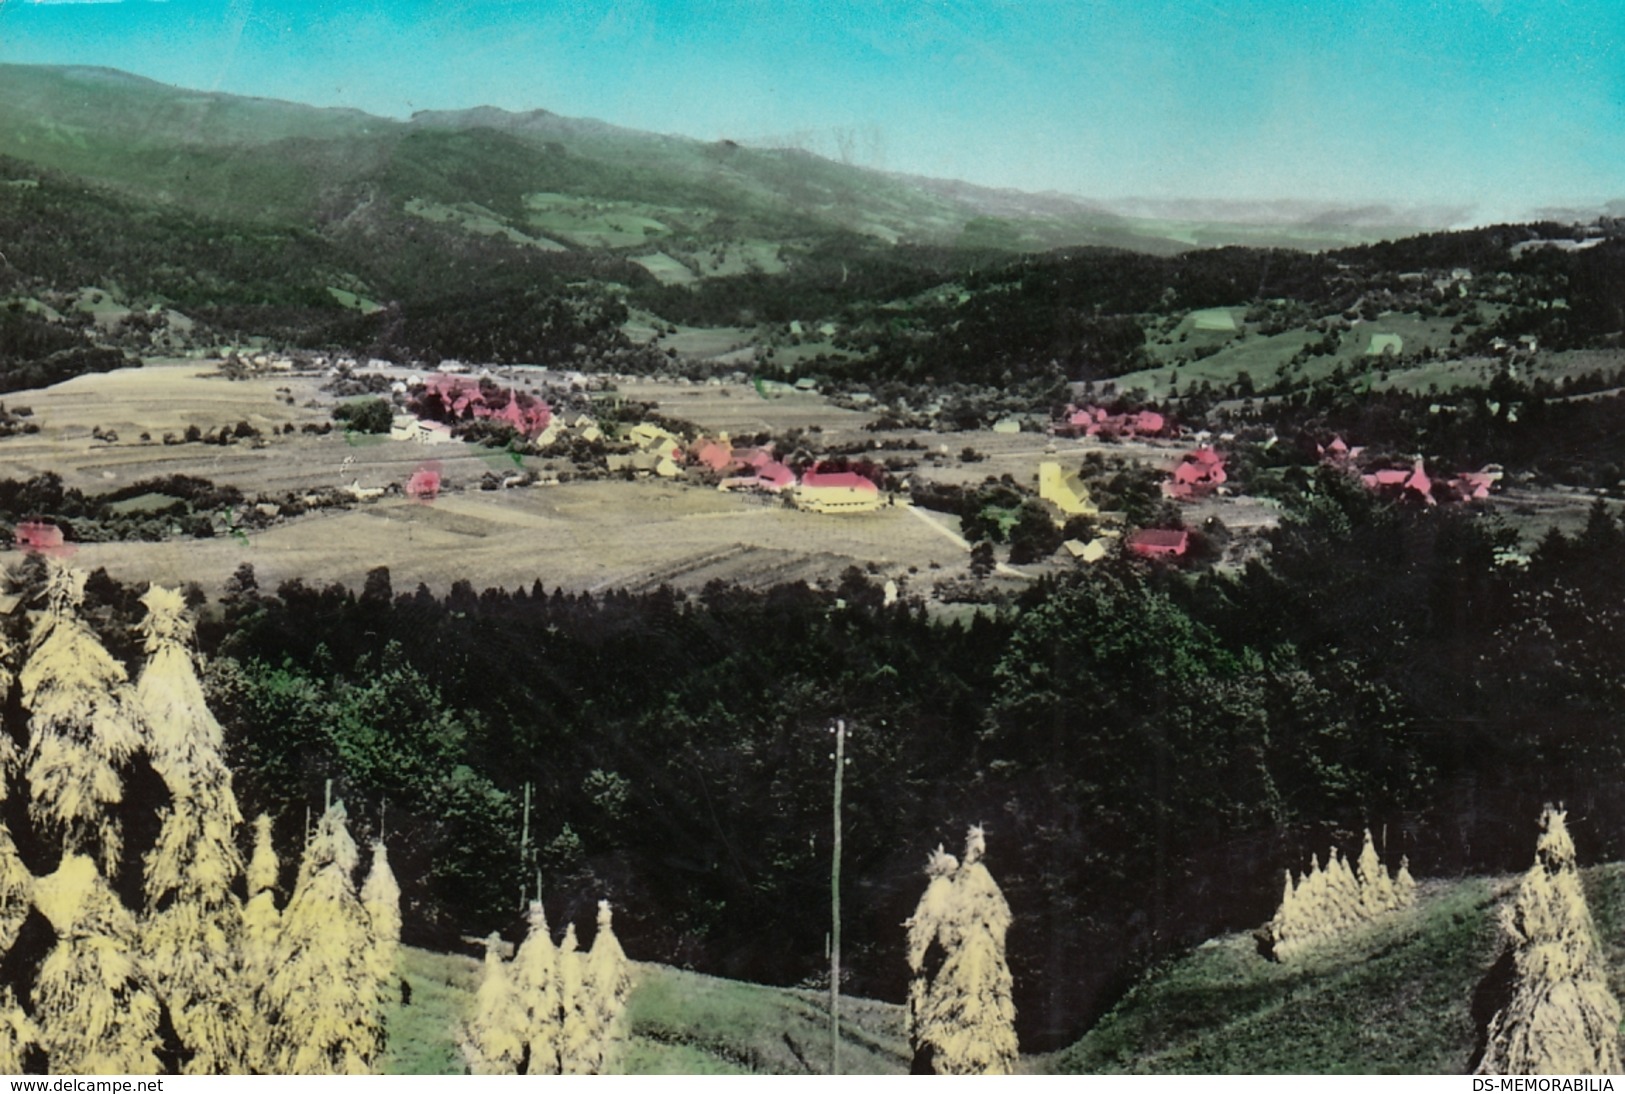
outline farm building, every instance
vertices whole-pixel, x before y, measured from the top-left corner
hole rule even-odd
[[[1171,481],[1163,484],[1162,491],[1165,496],[1180,500],[1191,500],[1212,495],[1227,479],[1224,458],[1211,447],[1202,446],[1186,454],[1172,472]]]
[[[636,473],[652,473],[661,477],[669,478],[676,477],[680,472],[679,465],[664,452],[656,450],[640,450],[632,453],[610,455],[606,459],[606,465],[610,471],[630,470]]]
[[[654,424],[645,422],[631,427],[627,433],[627,439],[643,451],[657,454],[673,461],[681,461],[683,454],[683,443],[668,431]]]
[[[66,545],[62,529],[53,523],[42,521],[25,521],[16,525],[14,535],[16,547],[20,550],[49,554],[64,552]]]
[[[1428,505],[1437,505],[1433,490],[1433,483],[1424,468],[1423,461],[1418,457],[1410,469],[1389,468],[1362,475],[1362,480],[1367,487],[1376,491],[1407,497],[1413,494]]]
[[[1042,462],[1039,467],[1039,490],[1040,498],[1053,504],[1068,516],[1093,516],[1098,514],[1098,508],[1092,501],[1087,487],[1076,473],[1064,472],[1060,464],[1055,462]]]
[[[1051,428],[1059,436],[1087,436],[1128,437],[1161,435],[1167,430],[1168,422],[1162,414],[1152,411],[1113,414],[1098,406],[1069,406],[1061,422]]]
[[[795,475],[789,468],[775,459],[770,448],[734,448],[731,453],[732,464],[739,469],[739,473],[723,480],[719,485],[720,490],[748,489],[778,493],[795,485]]]
[[[412,441],[422,444],[433,444],[450,443],[455,440],[450,426],[443,423],[407,416],[398,416],[393,421],[390,432],[390,437],[395,440]]]
[[[1080,540],[1072,539],[1065,541],[1062,546],[1073,558],[1085,563],[1093,563],[1105,558],[1109,552],[1110,540],[1106,537],[1098,537],[1086,543]]]
[[[881,507],[882,499],[878,488],[872,480],[853,472],[819,472],[815,470],[805,474],[795,492],[796,503],[799,508],[822,513],[869,512]]]
[[[724,436],[720,439],[700,438],[690,447],[688,455],[691,462],[712,472],[721,473],[729,469],[733,462],[732,451]]]
[[[1146,558],[1174,558],[1183,556],[1189,548],[1189,533],[1182,529],[1177,530],[1161,529],[1143,529],[1134,533],[1129,537],[1128,544],[1129,549],[1138,556]]]

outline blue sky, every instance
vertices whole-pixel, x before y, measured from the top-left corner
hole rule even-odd
[[[183,86],[354,107],[385,115],[485,104],[599,118],[625,126],[707,139],[774,140],[888,169],[1090,197],[1288,198],[1475,206],[1481,217],[1551,205],[1625,199],[1625,4],[1618,0],[933,0],[712,0],[703,4],[652,0],[408,0],[367,3],[319,0],[0,0],[0,61],[107,65]]]

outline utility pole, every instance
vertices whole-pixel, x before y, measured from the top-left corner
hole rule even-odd
[[[831,885],[831,905],[832,923],[830,952],[831,1074],[839,1074],[840,978],[840,935],[841,921],[840,898],[840,878],[842,847],[842,797],[845,760],[844,747],[847,729],[844,719],[837,719],[831,731],[835,736],[835,751],[832,755],[835,764],[833,802],[833,839]]]
[[[523,877],[526,866],[532,864],[533,857],[530,852],[530,819],[532,800],[532,783],[528,781],[524,784],[522,829],[520,846],[521,898],[519,907],[522,912],[528,907],[525,881]],[[540,897],[540,881],[538,868],[537,873],[537,884],[538,900]]]

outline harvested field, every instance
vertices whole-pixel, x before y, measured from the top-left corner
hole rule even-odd
[[[933,563],[950,573],[965,569],[966,553],[949,539],[911,518],[905,506],[834,517],[804,512],[735,495],[650,480],[581,482],[552,487],[443,495],[431,505],[390,497],[346,511],[313,514],[249,536],[248,546],[230,538],[152,543],[85,544],[76,549],[80,564],[133,580],[195,581],[217,588],[241,562],[251,562],[265,586],[298,576],[308,583],[341,582],[358,587],[369,568],[388,565],[397,589],[409,589],[420,581],[443,593],[453,579],[468,578],[476,587],[542,584],[572,589],[651,588],[663,583],[694,591],[717,579],[755,588],[783,582],[833,580],[848,566],[873,564],[885,575],[905,580],[910,565],[927,572]]]
[[[821,429],[819,440],[822,444],[845,443],[874,436],[861,428],[873,419],[874,415],[833,406],[816,394],[790,394],[764,398],[751,384],[682,384],[636,379],[621,383],[620,391],[629,398],[657,402],[661,413],[696,423],[706,430],[741,435],[763,431],[784,432],[796,427]]]

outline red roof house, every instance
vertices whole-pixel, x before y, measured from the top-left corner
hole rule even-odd
[[[726,471],[733,463],[732,451],[728,446],[708,438],[700,438],[691,445],[688,455],[691,461],[713,472],[720,473]]]
[[[42,521],[25,521],[16,525],[14,535],[16,547],[20,550],[51,555],[65,554],[68,549],[62,529],[53,523]]]
[[[436,499],[441,487],[441,479],[440,466],[436,461],[419,466],[410,477],[405,486],[405,495],[420,502],[431,502]]]
[[[1146,558],[1166,558],[1183,556],[1189,548],[1189,535],[1186,530],[1154,529],[1143,529],[1132,534],[1128,540],[1128,548],[1136,555]]]
[[[1425,471],[1422,460],[1418,458],[1411,469],[1387,468],[1362,475],[1362,480],[1369,489],[1398,494],[1407,497],[1413,494],[1428,505],[1437,505],[1437,500],[1433,493],[1433,483]]]
[[[869,511],[879,507],[881,503],[878,487],[871,479],[852,471],[822,472],[815,468],[803,475],[796,493],[797,504],[802,508],[824,513]]]
[[[1067,435],[1122,437],[1162,435],[1168,426],[1164,415],[1154,411],[1113,414],[1098,406],[1069,406],[1061,423],[1055,427],[1055,432]]]
[[[1163,486],[1165,496],[1182,500],[1189,500],[1210,495],[1227,480],[1224,458],[1211,447],[1203,446],[1185,455],[1173,471],[1171,481]]]

